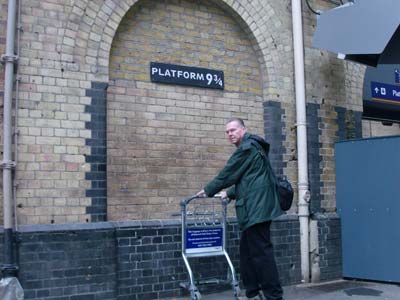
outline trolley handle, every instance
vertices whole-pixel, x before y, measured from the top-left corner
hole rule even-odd
[[[203,196],[199,196],[195,194],[195,195],[190,196],[182,200],[180,204],[181,206],[185,206],[190,202],[195,199],[202,198],[217,198],[222,199],[222,195],[220,194],[216,194],[212,197]]]

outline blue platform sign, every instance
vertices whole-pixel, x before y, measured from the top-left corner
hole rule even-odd
[[[186,229],[186,253],[199,253],[219,251],[223,251],[223,233],[221,227],[194,227]]]
[[[400,86],[371,81],[371,98],[374,100],[387,102],[396,104],[400,104]]]
[[[391,123],[396,122],[400,123],[400,64],[378,64],[376,68],[367,66],[365,74],[363,88],[363,119],[369,119]]]

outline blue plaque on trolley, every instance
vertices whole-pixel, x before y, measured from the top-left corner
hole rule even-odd
[[[223,241],[222,243],[223,236],[223,232],[221,227],[194,227],[186,229],[186,253],[199,253],[219,251],[223,251]]]

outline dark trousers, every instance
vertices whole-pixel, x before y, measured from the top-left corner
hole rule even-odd
[[[250,298],[258,295],[260,290],[262,290],[267,300],[281,300],[283,293],[279,279],[276,263],[274,257],[272,244],[270,240],[270,229],[271,221],[267,222],[261,223],[252,226],[242,232],[240,242],[240,267],[241,275],[244,287],[246,290],[246,296]]]

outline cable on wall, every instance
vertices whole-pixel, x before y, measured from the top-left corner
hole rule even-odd
[[[307,6],[311,12],[317,15],[320,15],[321,13],[313,9],[309,2],[309,0],[305,0],[305,1],[307,5]]]

